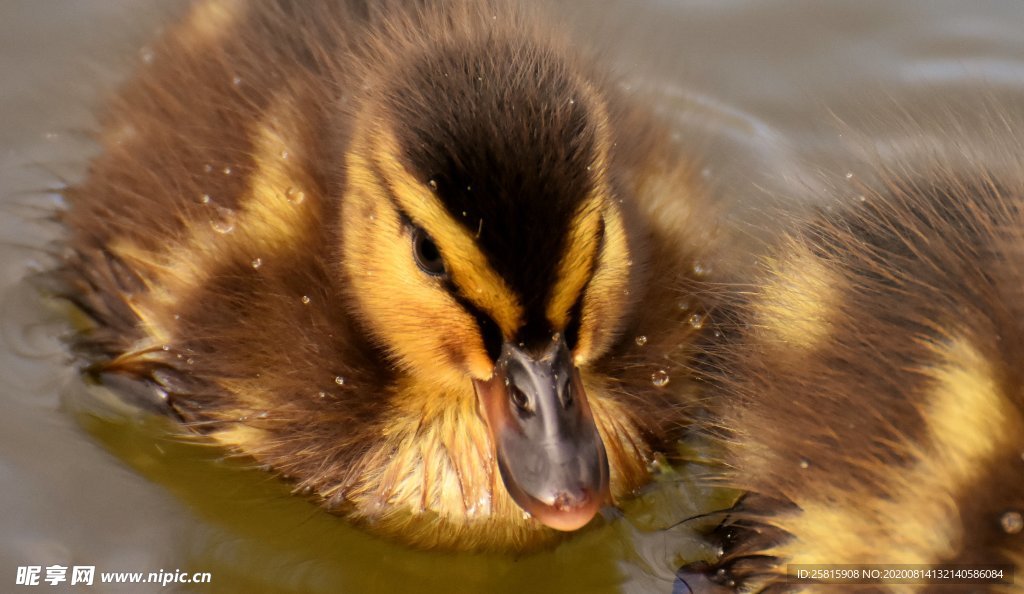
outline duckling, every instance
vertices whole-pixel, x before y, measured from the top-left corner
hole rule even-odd
[[[926,163],[888,160],[850,190],[836,192],[840,202],[803,223],[762,264],[753,290],[735,303],[736,334],[715,352],[712,432],[724,441],[726,471],[721,481],[749,493],[719,530],[726,551],[718,568],[722,581],[744,592],[835,592],[838,582],[795,582],[793,565],[955,565],[979,568],[1001,565],[1002,578],[972,583],[975,592],[1021,592],[1024,561],[1024,408],[1024,273],[1019,263],[1024,250],[1024,181],[1019,164],[973,153],[962,140],[955,156],[942,156],[941,147],[931,145]],[[920,579],[861,583],[862,592],[965,591],[967,581]]]
[[[59,272],[66,297],[92,321],[72,342],[94,377],[139,379],[156,387],[157,404],[215,443],[272,469],[327,508],[385,536],[419,547],[461,550],[523,550],[588,524],[602,506],[621,500],[646,481],[652,453],[666,449],[696,401],[689,371],[701,318],[710,307],[697,274],[714,254],[713,208],[660,123],[533,12],[495,2],[209,1],[194,4],[183,20],[142,51],[137,70],[105,109],[99,141],[102,149],[84,180],[67,191],[68,252]]]

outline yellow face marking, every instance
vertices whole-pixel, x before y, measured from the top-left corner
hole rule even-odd
[[[769,334],[769,340],[776,340],[804,350],[812,349],[830,333],[829,316],[837,302],[840,279],[805,246],[791,242],[785,260],[768,262],[771,279],[764,288],[756,308],[757,325]]]
[[[611,346],[629,301],[626,296],[630,276],[631,256],[621,213],[616,205],[605,173],[609,165],[612,145],[607,108],[596,89],[584,82],[582,87],[595,129],[595,153],[589,168],[595,175],[595,190],[574,221],[566,253],[560,263],[557,283],[545,313],[556,328],[567,324],[569,312],[583,290],[579,337],[574,352],[574,362],[579,366],[600,356]],[[598,242],[598,232],[603,223],[603,233]]]
[[[409,175],[395,157],[398,147],[390,133],[382,133],[377,138],[375,152],[376,161],[402,210],[431,236],[442,254],[450,278],[462,291],[465,297],[491,316],[505,335],[510,338],[520,326],[523,314],[519,299],[500,276],[489,265],[486,258],[477,246],[474,234],[458,223],[447,211],[436,195]]]
[[[599,243],[600,219],[600,212],[603,199],[600,194],[596,194],[582,204],[571,224],[565,252],[559,264],[557,280],[546,310],[547,317],[555,329],[562,329],[568,324],[570,311],[591,276]]]
[[[983,354],[963,339],[934,348],[940,363],[926,371],[936,383],[921,406],[928,433],[924,443],[903,445],[904,450],[919,461],[908,470],[893,468],[881,484],[824,489],[812,487],[796,501],[804,512],[780,520],[777,524],[797,537],[792,541],[766,554],[780,554],[791,563],[936,563],[956,555],[964,527],[958,513],[957,500],[972,489],[992,459],[1013,445],[1013,436],[1024,430],[1024,420],[998,385],[992,367]]]
[[[618,323],[627,305],[625,294],[630,276],[630,253],[621,214],[612,201],[605,201],[602,216],[604,227],[603,239],[594,271],[587,286],[582,308],[579,337],[574,357],[577,366],[600,356],[610,346],[616,335]]]

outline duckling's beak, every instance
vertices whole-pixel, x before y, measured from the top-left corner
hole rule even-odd
[[[489,428],[503,482],[517,504],[547,526],[566,531],[578,529],[588,523],[604,503],[609,501],[609,468],[605,450],[594,421],[578,370],[574,367],[565,339],[557,335],[547,349],[536,358],[508,341],[504,344],[492,377],[487,381],[474,380],[481,411]]]

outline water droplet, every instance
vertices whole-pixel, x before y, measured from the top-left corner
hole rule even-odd
[[[289,187],[285,193],[286,199],[293,204],[298,205],[303,203],[305,199],[305,195],[303,191],[298,189],[294,187]]]
[[[283,160],[287,160],[290,158],[290,154],[288,150],[282,150],[280,153],[280,158]]]
[[[847,172],[845,175],[845,179],[849,180],[853,178],[854,176],[855,175],[851,172]]]
[[[166,352],[170,351],[171,350],[171,346],[167,344],[165,344],[161,346],[161,349]]]
[[[203,204],[209,204],[211,201],[211,197],[207,194],[203,194],[200,198],[200,202]]]
[[[319,391],[317,395],[319,399],[325,399],[327,395],[325,391]]]
[[[472,186],[468,185],[466,187],[467,192],[468,191],[472,191]]]
[[[258,414],[255,416],[259,419],[264,419],[268,418],[269,414],[267,411],[263,411]]]
[[[525,520],[529,520],[532,518],[532,514],[526,511],[523,511],[522,516],[523,519]]]
[[[801,469],[805,469],[809,468],[809,461],[805,459],[801,459],[799,463],[799,465]]]
[[[301,302],[304,304],[308,305],[311,301],[310,297],[307,295],[303,295],[301,298]]]
[[[691,303],[688,299],[684,299],[684,300],[679,301],[678,306],[679,310],[682,311],[686,311],[691,307]]]
[[[575,104],[575,102],[574,98],[570,98],[569,100],[569,104],[571,105]]]
[[[1001,526],[1004,532],[1008,534],[1020,534],[1024,528],[1024,516],[1018,511],[1008,511],[1001,516],[1000,521]]]
[[[437,182],[432,179],[428,181],[428,185],[430,186],[432,190],[437,190],[438,186]]]
[[[143,63],[150,64],[154,61],[155,53],[153,49],[147,46],[143,46],[139,51],[139,55]]]
[[[229,166],[227,166],[222,169],[223,174],[226,175],[231,175],[232,173],[232,168]]]
[[[635,337],[635,342],[637,346],[643,346],[647,344],[648,340],[648,338],[644,335],[639,335]]]
[[[659,369],[652,374],[651,379],[653,385],[660,388],[665,386],[669,383],[670,379],[669,375],[664,369]]]
[[[257,257],[257,258],[252,259],[251,264],[254,269],[258,269],[262,266],[262,262],[263,263],[261,258]]]
[[[341,376],[336,376],[334,381],[337,385],[341,386],[345,384],[345,378]]]
[[[242,78],[236,75],[232,79],[232,84],[235,86],[239,86],[242,82]]]
[[[710,268],[706,265],[700,262],[694,262],[693,267],[693,273],[698,276],[704,276],[710,272]]]
[[[235,213],[232,209],[216,206],[216,216],[210,220],[211,226],[217,233],[226,234],[231,233],[235,227]]]
[[[688,322],[693,328],[698,329],[702,328],[704,321],[703,315],[695,313],[689,317]]]

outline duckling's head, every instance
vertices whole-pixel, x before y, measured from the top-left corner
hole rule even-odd
[[[629,307],[630,250],[609,167],[610,135],[606,101],[563,50],[520,37],[491,34],[450,38],[417,52],[402,51],[376,79],[373,98],[359,106],[345,157],[345,191],[341,210],[340,261],[354,315],[407,378],[406,398],[420,399],[424,408],[445,406],[444,398],[473,398],[486,426],[504,485],[516,503],[546,525],[567,531],[586,524],[609,497],[609,465],[580,372],[608,350]]]

